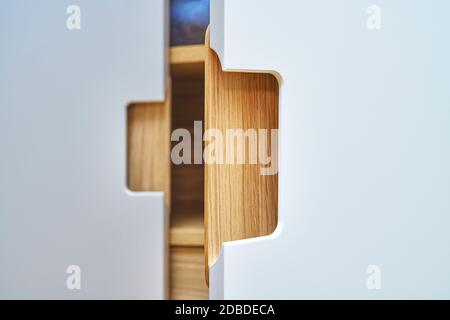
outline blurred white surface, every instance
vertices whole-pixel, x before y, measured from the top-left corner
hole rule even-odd
[[[81,8],[81,30],[70,30],[66,27],[67,9],[74,1],[42,1],[8,0],[1,3],[0,18],[0,286],[0,298],[79,299],[160,299],[164,297],[165,249],[165,217],[162,193],[130,193],[126,186],[126,107],[132,101],[163,101],[165,96],[167,35],[166,0],[105,0],[99,1],[79,0],[75,3]],[[81,270],[81,290],[68,290],[66,286],[66,267],[77,264]]]

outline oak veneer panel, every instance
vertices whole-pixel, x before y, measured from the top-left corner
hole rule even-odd
[[[170,168],[171,164],[170,155],[171,141],[170,143],[171,121],[171,94],[170,89],[165,102],[157,103],[139,103],[131,104],[128,108],[128,146],[127,150],[128,164],[128,186],[130,190],[140,192],[149,191],[160,191],[165,192],[165,206],[170,209],[170,181],[171,175]]]
[[[170,258],[170,298],[174,300],[207,300],[209,295],[208,290],[204,276],[204,252],[203,247],[171,247]]]
[[[278,175],[264,176],[260,175],[260,165],[241,165],[205,164],[205,240],[207,276],[209,268],[216,260],[220,252],[222,243],[229,241],[256,237],[270,234],[275,230],[277,223],[277,209]],[[255,128],[274,129],[278,128],[278,117],[279,87],[278,82],[272,74],[223,72],[218,57],[213,50],[207,49],[205,65],[205,129],[214,128],[221,130],[224,136],[226,129],[244,129]],[[209,48],[209,35],[207,35],[206,42]]]

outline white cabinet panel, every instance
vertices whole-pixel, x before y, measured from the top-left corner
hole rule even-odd
[[[450,298],[450,164],[450,41],[449,3],[440,1],[374,1],[370,3],[358,0],[338,1],[220,0],[211,2],[211,47],[218,52],[224,70],[275,71],[281,76],[280,113],[279,223],[276,233],[268,237],[225,243],[219,259],[210,271],[211,297],[232,299],[249,298]]]
[[[165,97],[166,75],[166,0],[41,1],[10,0],[1,2],[0,20],[0,298],[54,298],[63,299],[92,298],[164,298],[165,242],[166,232],[163,193],[131,193],[126,186],[126,107],[132,101],[162,101]],[[81,274],[81,290],[68,290],[66,282],[70,275],[65,272],[70,265],[80,266]]]

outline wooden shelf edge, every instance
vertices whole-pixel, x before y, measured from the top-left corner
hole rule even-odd
[[[171,47],[170,52],[170,62],[171,76],[176,79],[190,79],[194,78],[196,79],[204,77],[205,45],[190,45],[188,46],[183,46]]]
[[[197,213],[195,214],[173,214],[171,218],[170,237],[170,246],[195,247],[204,247],[204,232],[203,213]]]
[[[195,232],[190,232],[192,233],[187,232],[171,231],[170,234],[170,246],[173,247],[199,247],[203,248],[204,246],[204,237],[203,232],[199,234]]]
[[[205,45],[188,45],[186,46],[176,46],[170,48],[170,65],[185,64],[189,64],[204,63],[205,59]]]

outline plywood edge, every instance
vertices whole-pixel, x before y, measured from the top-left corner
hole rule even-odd
[[[208,171],[205,164],[204,169],[204,197],[205,201],[204,210],[204,256],[205,278],[206,283],[209,288],[209,270],[210,266],[209,251],[209,235],[208,237],[209,229],[209,212],[207,208],[208,207],[207,203],[209,194],[208,193],[208,185],[207,183],[209,179],[208,175]],[[207,126],[208,107],[210,99],[210,93],[209,86],[211,86],[211,80],[208,74],[209,70],[211,69],[209,56],[208,55],[210,50],[212,50],[210,47],[210,24],[207,28],[205,36],[204,65],[205,65],[204,72],[205,85],[204,118],[204,122]]]

